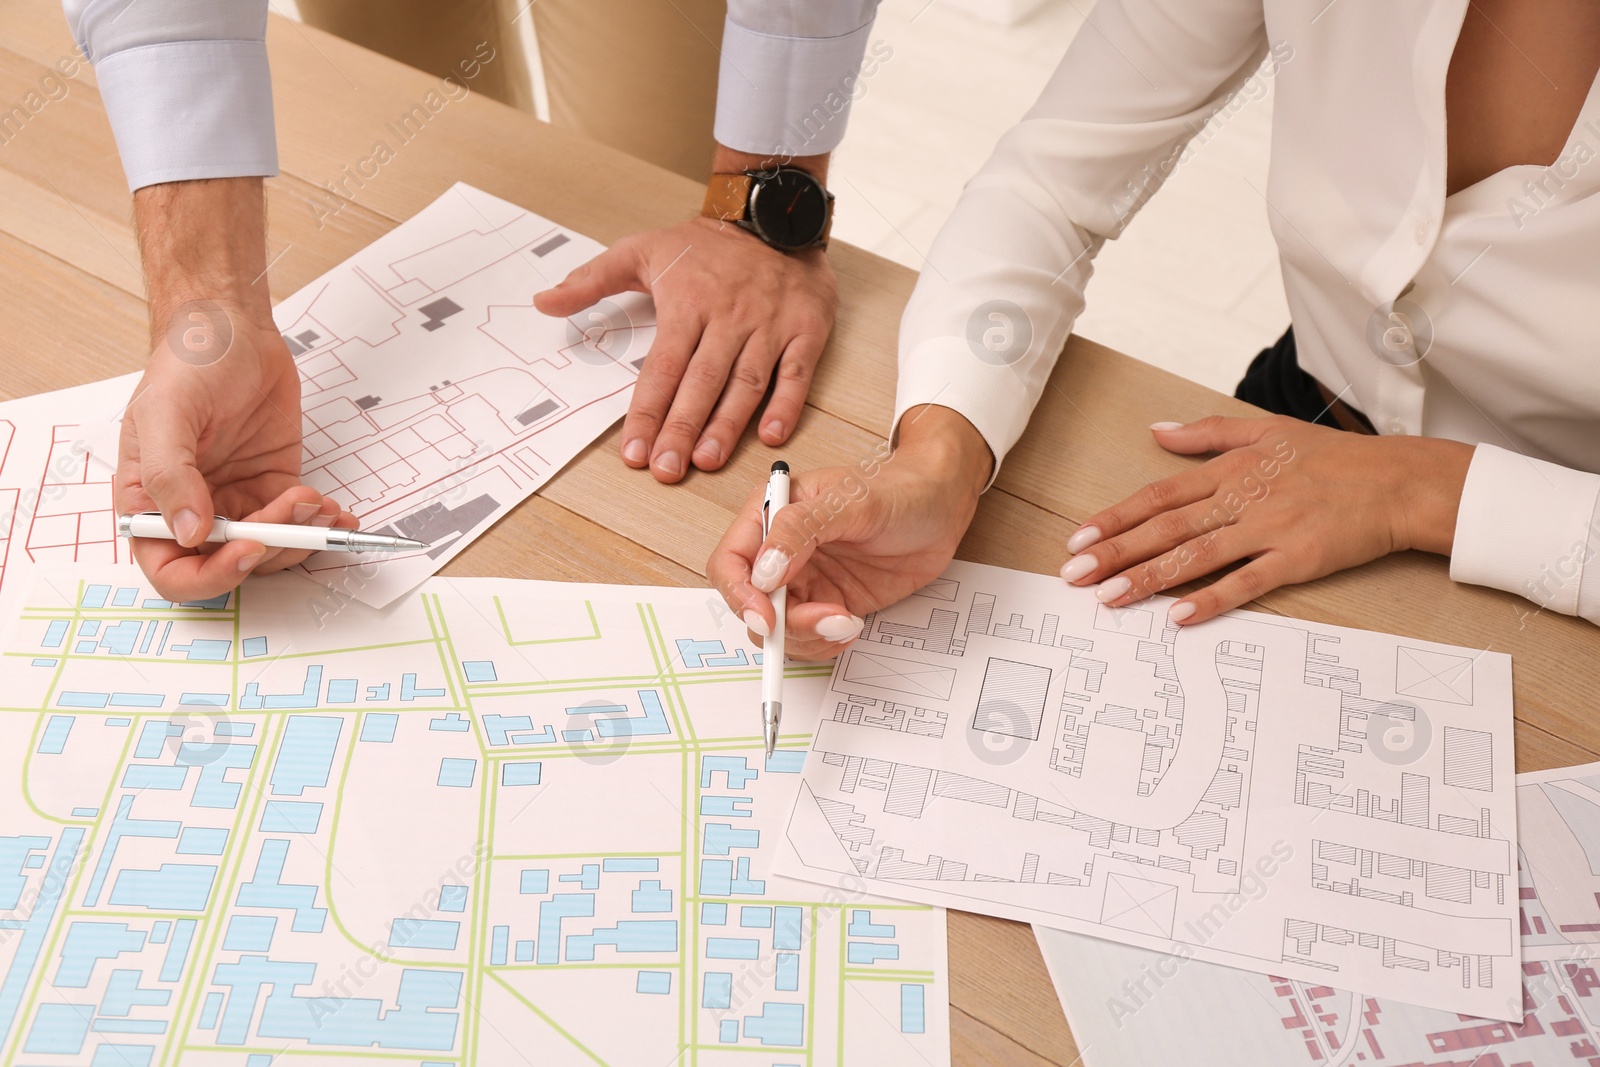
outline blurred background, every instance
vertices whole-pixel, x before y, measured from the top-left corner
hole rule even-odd
[[[839,198],[833,236],[917,269],[968,178],[983,164],[997,140],[1029,108],[1093,7],[1093,0],[883,0],[871,38],[893,52],[859,88],[845,142],[834,155],[828,183]],[[1076,333],[1229,394],[1252,356],[1280,335],[1289,321],[1264,201],[1272,104],[1270,80],[1266,95],[1218,113],[1193,150],[1123,236],[1101,250]],[[538,26],[554,36],[553,9],[518,0],[495,0],[512,5],[497,16],[516,36],[505,49],[521,84],[484,90],[549,120],[576,125],[611,144],[685,171],[692,167],[648,143],[648,127],[600,129],[600,120],[549,91],[569,71],[545,70],[546,64],[593,65],[620,58],[609,45],[591,56],[539,49]],[[662,11],[690,46],[711,55],[720,21],[669,1]],[[273,10],[341,32],[337,0],[284,0],[272,0]],[[370,37],[362,43],[418,66],[430,65],[397,41]],[[582,18],[601,18],[598,7]]]

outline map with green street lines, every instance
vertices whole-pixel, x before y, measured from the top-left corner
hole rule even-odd
[[[263,1067],[376,1062],[417,1065],[585,1064],[790,1066],[950,1062],[944,911],[870,896],[850,878],[831,885],[795,881],[771,870],[832,667],[790,664],[783,737],[772,759],[763,755],[759,719],[760,650],[709,590],[435,578],[379,611],[289,575],[251,580],[242,591],[204,602],[169,604],[124,568],[41,572],[3,643],[0,674],[0,1065]]]

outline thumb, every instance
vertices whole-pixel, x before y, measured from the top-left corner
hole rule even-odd
[[[1151,425],[1150,428],[1160,446],[1171,452],[1188,455],[1210,452],[1224,452],[1256,443],[1270,431],[1273,420],[1266,418],[1233,418],[1218,416],[1211,416],[1192,423],[1160,422]]]
[[[153,425],[146,421],[139,436],[139,481],[177,538],[178,544],[192,548],[203,542],[213,526],[214,507],[209,487],[195,464],[195,437],[187,427],[162,420]]]
[[[642,281],[639,260],[628,243],[624,242],[607,250],[574,270],[559,285],[534,295],[536,309],[547,315],[564,317],[591,306],[604,297],[627,291],[649,292],[648,285]]]
[[[820,545],[840,541],[870,539],[876,520],[871,497],[861,492],[861,484],[848,469],[794,478],[795,499],[775,514],[752,569],[751,582],[759,590],[769,593],[790,581],[805,565]]]

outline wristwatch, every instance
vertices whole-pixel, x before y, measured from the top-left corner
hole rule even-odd
[[[712,174],[702,210],[702,216],[732,222],[746,229],[771,246],[783,251],[796,251],[813,247],[826,247],[833,215],[834,198],[814,176],[799,168],[779,167],[773,170]]]

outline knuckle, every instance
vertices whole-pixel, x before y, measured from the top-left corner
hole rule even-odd
[[[1195,539],[1187,546],[1189,550],[1188,554],[1193,563],[1209,568],[1215,565],[1219,556],[1216,534],[1212,533]]]
[[[767,371],[751,363],[741,360],[734,366],[729,375],[729,385],[757,393],[765,392],[769,376]]]
[[[671,414],[664,421],[661,428],[661,435],[670,438],[691,440],[698,437],[701,429],[700,424],[695,420],[680,414]]]
[[[681,377],[685,386],[720,390],[727,377],[726,368],[709,359],[699,358],[691,361]]]
[[[1235,573],[1235,583],[1247,601],[1254,601],[1267,592],[1268,588],[1264,578],[1258,569],[1252,566],[1247,566]]]
[[[813,367],[808,360],[789,358],[785,358],[780,364],[778,371],[779,380],[785,384],[803,386],[808,385],[813,377]]]
[[[1159,481],[1150,484],[1140,493],[1141,503],[1153,510],[1168,511],[1174,506],[1177,498],[1177,491],[1170,481]]]
[[[1186,540],[1192,536],[1192,530],[1186,517],[1179,512],[1167,511],[1157,516],[1151,522],[1152,530],[1163,543],[1174,543]]]

